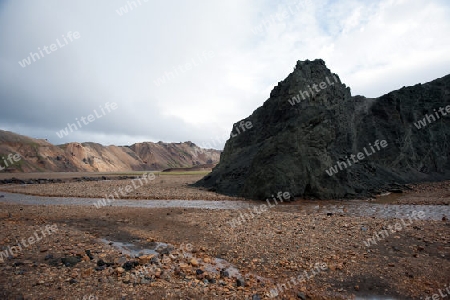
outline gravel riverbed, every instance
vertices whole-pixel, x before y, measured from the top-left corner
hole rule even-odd
[[[0,299],[90,299],[169,299],[268,299],[278,293],[277,299],[423,299],[436,293],[450,283],[450,225],[447,205],[442,205],[443,218],[431,220],[409,214],[398,218],[354,215],[344,208],[332,212],[327,209],[308,209],[311,201],[300,201],[268,207],[264,212],[251,214],[249,208],[230,209],[106,207],[58,205],[30,205],[3,202],[0,197],[0,252],[9,254],[0,263]],[[402,196],[400,200],[407,202],[409,195],[423,204],[430,192],[448,202],[448,185],[440,184],[433,189],[423,186]],[[53,189],[64,190],[58,183],[8,188],[8,192],[30,189],[34,194],[39,187],[44,195]],[[170,187],[173,194],[182,194],[196,178],[184,177]],[[46,225],[54,225],[59,230],[42,238],[41,232]],[[72,192],[71,196],[100,196],[86,185],[88,192]],[[123,185],[124,181],[108,182],[115,187]],[[328,202],[317,202],[318,207],[329,206]],[[41,239],[29,241],[38,232]],[[67,183],[67,189],[72,188],[74,183]],[[201,194],[207,191],[197,190]]]

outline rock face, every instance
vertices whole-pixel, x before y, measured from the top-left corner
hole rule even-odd
[[[312,61],[298,61],[294,71],[273,89],[268,100],[243,122],[252,122],[253,128],[240,133],[227,141],[219,163],[214,171],[196,184],[229,195],[234,195],[255,199],[264,199],[281,192],[289,192],[293,197],[336,198],[350,198],[370,195],[390,189],[396,189],[399,185],[412,182],[450,179],[450,75],[428,83],[403,88],[375,99],[370,99],[360,96],[352,97],[349,88],[340,82],[338,75],[332,73],[321,59]]]
[[[108,172],[160,170],[171,168],[181,168],[218,163],[221,151],[210,149],[206,150],[200,148],[191,142],[179,143],[154,143],[148,142],[136,144],[129,146],[105,146],[95,143],[70,143],[56,146],[42,139],[35,139],[9,132],[0,130],[0,172],[39,172],[44,171],[67,172]],[[8,160],[8,155],[19,154],[21,158],[20,161]]]

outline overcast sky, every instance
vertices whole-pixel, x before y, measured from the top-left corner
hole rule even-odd
[[[146,141],[184,142],[189,140],[203,146],[206,141],[220,150],[231,131],[232,124],[249,115],[267,99],[272,88],[292,71],[297,60],[323,58],[331,71],[339,74],[343,83],[351,87],[353,95],[359,94],[369,97],[377,97],[401,87],[430,81],[450,73],[450,1],[446,0],[328,0],[271,0],[195,0],[191,1],[121,0],[0,0],[0,128],[36,138],[46,138],[54,144],[90,141],[106,144],[124,145]],[[78,120],[82,126],[62,138],[58,137],[57,132]],[[105,109],[108,102],[117,104],[116,109]],[[92,114],[90,121],[80,121]],[[36,53],[32,59],[29,52]]]

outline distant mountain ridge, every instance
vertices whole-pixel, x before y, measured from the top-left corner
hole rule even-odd
[[[183,168],[207,164],[216,164],[220,158],[221,151],[213,149],[203,149],[191,142],[177,143],[149,142],[137,143],[130,146],[117,146],[113,145],[107,146],[92,142],[80,143],[74,142],[61,145],[54,145],[45,140],[32,138],[7,131],[0,130],[0,172],[110,172],[163,170],[169,168]],[[11,154],[20,154],[21,159],[17,162],[7,157]]]

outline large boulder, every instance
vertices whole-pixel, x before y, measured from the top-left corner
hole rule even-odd
[[[293,197],[336,198],[350,198],[367,196],[398,187],[406,183],[450,179],[450,115],[446,110],[450,111],[450,75],[427,83],[403,88],[372,100],[361,96],[351,96],[350,88],[341,82],[337,74],[331,73],[322,59],[312,61],[298,61],[294,71],[273,89],[268,100],[249,117],[234,124],[231,136],[226,144],[219,163],[214,171],[196,184],[220,193],[254,199],[266,199],[280,192],[289,192]],[[419,119],[424,123],[418,126]]]

